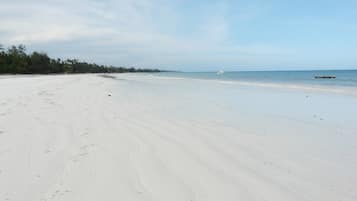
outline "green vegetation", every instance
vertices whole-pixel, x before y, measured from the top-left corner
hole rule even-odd
[[[0,44],[0,74],[38,74],[71,73],[113,73],[136,72],[161,72],[156,69],[140,69],[120,67],[106,66],[88,63],[84,62],[80,62],[75,59],[66,59],[68,60],[54,59],[50,58],[46,53],[38,52],[34,52],[30,54],[26,54],[26,47],[23,45],[16,46],[12,46],[6,49]]]

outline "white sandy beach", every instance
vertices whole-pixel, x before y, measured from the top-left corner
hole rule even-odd
[[[236,85],[211,81],[157,77],[144,74],[118,74],[116,80],[92,75],[23,76],[0,76],[0,201],[151,201],[342,201],[357,201],[357,97],[353,95],[292,89]]]

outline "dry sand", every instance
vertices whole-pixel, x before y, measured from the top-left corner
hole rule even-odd
[[[123,74],[114,79],[91,75],[27,76],[3,76],[0,80],[0,200],[19,201],[129,201],[133,200],[172,201],[304,201],[357,201],[357,149],[356,130],[357,98],[335,94],[315,94],[311,92],[243,87],[207,81],[157,78],[152,76]]]

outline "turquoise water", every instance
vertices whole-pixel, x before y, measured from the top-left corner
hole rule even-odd
[[[210,80],[235,81],[258,83],[264,83],[287,84],[316,86],[337,87],[350,87],[357,88],[357,70],[325,70],[323,71],[252,71],[230,72],[225,72],[219,75],[215,72],[165,72],[157,74],[159,76],[164,76],[184,78],[209,79]],[[315,79],[314,76],[326,76],[324,75],[332,76],[336,76],[336,79]]]

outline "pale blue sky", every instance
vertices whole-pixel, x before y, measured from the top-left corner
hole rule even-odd
[[[294,1],[280,0],[222,1],[208,0],[202,1],[170,0],[60,0],[45,1],[35,0],[0,0],[0,45],[25,44],[29,50],[43,50],[53,57],[67,58],[72,57],[96,63],[121,66],[154,67],[175,70],[202,71],[222,69],[229,70],[259,70],[306,69],[346,69],[357,68],[357,1],[349,0],[328,0]]]

